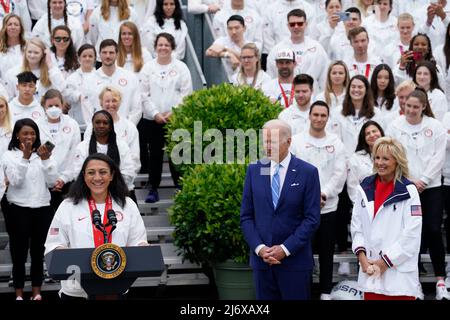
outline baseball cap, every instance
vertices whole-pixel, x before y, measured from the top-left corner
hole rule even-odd
[[[275,61],[276,60],[294,60],[294,51],[288,48],[280,48],[276,53]]]

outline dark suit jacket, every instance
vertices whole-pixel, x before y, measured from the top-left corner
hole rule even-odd
[[[317,169],[308,163],[299,159],[292,155],[281,192],[277,207],[273,208],[270,177],[270,162],[264,165],[259,161],[255,164],[250,164],[247,170],[243,194],[240,217],[241,229],[250,248],[250,265],[256,269],[266,269],[270,266],[254,253],[257,245],[264,244],[269,247],[282,244],[290,251],[290,256],[283,259],[279,267],[283,269],[300,271],[313,269],[313,258],[311,244],[311,240],[320,223],[320,183]]]

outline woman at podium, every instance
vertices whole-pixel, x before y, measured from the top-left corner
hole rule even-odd
[[[92,248],[97,247],[107,242],[122,246],[135,246],[148,245],[145,226],[136,204],[127,196],[128,190],[118,167],[113,160],[106,155],[95,153],[88,156],[84,162],[80,173],[70,189],[66,199],[60,205],[52,221],[45,244],[45,254],[55,249],[78,248]],[[60,299],[89,298],[77,281],[63,280],[61,284]],[[105,227],[108,223],[110,210],[114,210],[117,221],[114,232],[107,232],[106,240],[104,233],[97,229],[95,224],[100,220]]]

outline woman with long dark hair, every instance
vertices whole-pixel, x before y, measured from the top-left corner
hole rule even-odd
[[[52,57],[54,62],[58,67],[65,79],[75,71],[79,66],[78,60],[76,52],[71,35],[71,31],[66,25],[61,25],[54,28],[52,32],[52,45],[50,49],[53,53]]]
[[[348,161],[347,186],[347,192],[353,204],[356,201],[357,189],[362,180],[373,173],[373,165],[372,150],[375,143],[380,137],[384,137],[384,131],[380,125],[376,121],[368,120],[362,127],[358,136],[358,143],[355,152],[350,157]]]
[[[374,70],[371,80],[371,88],[374,98],[375,107],[377,107],[380,111],[381,116],[383,120],[383,125],[387,126],[388,124],[398,116],[398,105],[394,105],[395,97],[395,82],[393,73],[390,67],[386,64],[379,64]]]
[[[144,246],[148,245],[145,226],[136,204],[128,196],[128,189],[117,163],[106,155],[99,153],[92,153],[83,162],[80,171],[70,189],[67,197],[61,204],[54,217],[50,227],[45,244],[46,253],[56,249],[73,248],[92,248],[100,246],[104,241],[103,233],[95,228],[92,223],[92,212],[96,209],[101,213],[103,226],[107,224],[107,211],[114,210],[117,220],[116,228],[112,231],[111,227],[106,227],[108,243],[113,243],[119,246]],[[74,285],[68,281],[61,281],[60,296],[62,300],[84,299],[89,298],[79,283]]]
[[[113,118],[109,112],[104,110],[99,111],[95,112],[92,118],[92,134],[89,136],[85,136],[83,141],[76,147],[75,155],[72,166],[73,166],[72,176],[73,180],[77,177],[84,161],[90,154],[97,153],[102,153],[108,155],[117,165],[119,168],[130,191],[134,189],[134,179],[136,176],[135,165],[132,159],[130,151],[126,143],[116,137]]]
[[[182,12],[180,2],[176,0],[157,0],[155,9],[154,16],[150,18],[148,22],[143,26],[141,35],[143,44],[155,57],[156,55],[154,45],[155,40],[157,35],[163,32],[169,33],[174,37],[176,46],[176,58],[183,59],[185,55],[186,45],[186,37],[188,32],[186,24],[182,18]]]
[[[39,128],[33,120],[27,118],[16,121],[11,140],[8,147],[8,151],[3,154],[1,162],[4,168],[6,177],[9,183],[6,197],[8,204],[6,208],[7,228],[9,234],[11,255],[13,266],[13,283],[17,300],[23,300],[25,276],[25,265],[29,250],[31,258],[32,300],[42,300],[40,293],[43,277],[43,258],[45,238],[54,213],[50,206],[50,194],[48,187],[53,186],[57,178],[57,166],[50,156],[51,154],[45,145],[41,145],[39,134]]]
[[[442,121],[443,118],[448,109],[448,104],[444,92],[440,86],[437,74],[435,65],[427,60],[422,62],[418,63],[414,73],[413,80],[416,85],[421,87],[427,92],[428,100],[431,108],[437,120]]]

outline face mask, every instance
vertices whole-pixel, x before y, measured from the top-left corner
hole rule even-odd
[[[47,116],[51,119],[54,120],[59,118],[62,113],[62,110],[58,107],[54,106],[50,106],[46,111]]]

